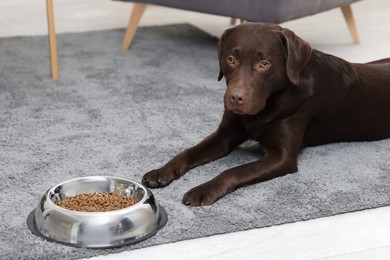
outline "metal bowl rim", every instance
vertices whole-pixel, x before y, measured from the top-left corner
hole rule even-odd
[[[119,177],[111,176],[87,176],[83,177],[80,177],[64,181],[55,185],[47,190],[44,194],[44,197],[47,197],[47,201],[52,208],[62,212],[69,214],[94,217],[107,215],[113,216],[113,214],[121,214],[125,212],[135,208],[135,206],[143,204],[148,198],[151,193],[145,186],[135,181],[128,179]],[[137,185],[143,189],[145,193],[142,199],[138,202],[128,207],[121,209],[102,212],[88,212],[72,210],[64,208],[55,204],[47,195],[57,187],[66,183],[79,180],[86,179],[90,178],[103,178],[123,180],[124,181],[133,183]]]

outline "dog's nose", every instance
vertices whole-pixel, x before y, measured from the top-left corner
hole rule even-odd
[[[230,93],[230,99],[231,103],[236,104],[243,104],[245,101],[245,94],[243,90],[237,89],[235,90],[231,90]]]

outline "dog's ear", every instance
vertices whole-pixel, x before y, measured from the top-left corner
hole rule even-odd
[[[219,76],[218,77],[218,81],[220,81],[223,77],[224,76],[222,71],[220,68]]]
[[[217,44],[218,57],[219,65],[220,71],[219,69],[218,81],[220,81],[223,77],[224,75],[222,71],[221,65],[222,49],[222,41],[226,34],[226,30],[221,36],[220,39]]]
[[[312,53],[312,49],[310,45],[302,39],[294,34],[293,32],[287,29],[283,28],[281,32],[281,38],[284,46],[286,50],[286,72],[289,79],[292,84],[298,86],[300,81],[300,74],[303,69],[306,65]]]

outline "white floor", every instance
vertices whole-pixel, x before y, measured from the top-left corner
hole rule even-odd
[[[97,260],[128,259],[228,259],[332,259],[390,259],[390,207],[380,208],[308,221],[197,239],[93,258]],[[291,29],[318,49],[354,62],[363,62],[390,56],[390,0],[367,0],[352,5],[361,41],[361,45],[354,45],[339,9],[282,24]],[[126,27],[132,4],[105,0],[55,0],[56,33],[122,28]],[[0,0],[0,37],[28,35],[43,35],[47,34],[45,1],[17,0]],[[218,37],[229,25],[229,18],[151,6],[146,10],[140,26],[175,23],[190,23]],[[118,52],[122,43],[118,42]],[[59,65],[61,71],[61,59]]]

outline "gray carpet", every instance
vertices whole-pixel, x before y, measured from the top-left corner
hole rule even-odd
[[[316,218],[381,206],[390,205],[390,139],[373,142],[331,144],[307,149],[300,156],[298,173],[238,190],[209,207],[189,208],[180,203],[183,194],[192,187],[208,180],[224,169],[257,159],[259,155],[258,146],[254,143],[246,143],[227,157],[196,169],[164,189],[153,190],[157,200],[166,210],[169,216],[168,224],[154,237],[135,245],[111,250],[97,250],[74,248],[47,242],[31,234],[26,225],[27,216],[35,207],[43,192],[55,184],[75,177],[95,175],[112,175],[140,181],[144,173],[161,165],[181,150],[198,142],[218,126],[223,110],[224,83],[216,80],[219,71],[216,56],[216,39],[188,25],[140,28],[130,52],[121,52],[120,47],[124,31],[116,30],[58,35],[60,80],[56,82],[50,79],[46,37],[21,37],[0,39],[0,169],[1,173],[0,192],[0,259],[74,259],[128,250],[181,240]]]

